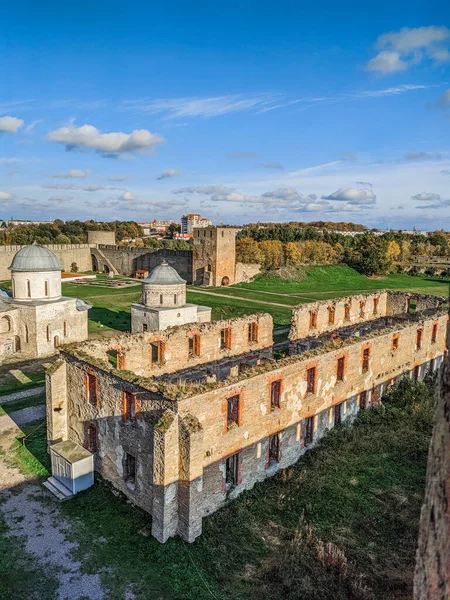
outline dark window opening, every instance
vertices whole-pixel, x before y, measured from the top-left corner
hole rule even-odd
[[[334,306],[330,306],[329,308],[328,306],[328,323],[330,324],[334,324],[335,322],[335,308]]]
[[[237,486],[239,482],[239,452],[230,456],[226,459],[225,468],[225,476],[226,492],[233,488]]]
[[[108,362],[115,368],[117,368],[118,357],[118,353],[117,350],[109,350],[105,353],[107,354]]]
[[[237,395],[227,399],[227,427],[229,428],[235,425],[239,425],[239,403],[240,397]]]
[[[366,347],[363,351],[362,362],[362,371],[366,373],[369,369],[370,353],[370,349]]]
[[[271,407],[272,409],[276,408],[280,408],[281,394],[281,381],[279,380],[271,383]]]
[[[151,364],[162,364],[163,354],[163,349],[162,344],[159,340],[155,342],[151,342],[150,344],[151,356]]]
[[[315,311],[310,311],[310,328],[316,328],[317,326],[317,312]]]
[[[349,304],[345,304],[344,309],[344,318],[346,321],[350,321],[350,306]]]
[[[98,451],[98,431],[96,426],[92,424],[88,424],[86,428],[85,441],[85,446],[88,451],[94,454]]]
[[[316,369],[317,368],[314,367],[307,369],[307,393],[315,393],[316,377]]]
[[[305,424],[305,445],[309,445],[312,444],[314,435],[314,416],[307,418]]]
[[[269,465],[276,464],[280,462],[280,437],[278,433],[269,437]]]
[[[379,298],[374,298],[373,301],[373,315],[377,315],[378,313]]]
[[[31,298],[31,285],[29,280],[28,279],[26,283],[27,285],[27,297],[30,298]]]
[[[124,478],[125,482],[129,484],[134,485],[136,481],[136,458],[132,455],[126,452],[124,460]]]
[[[432,327],[431,342],[431,343],[435,343],[437,339],[437,336],[438,326],[435,322]]]
[[[422,347],[423,331],[422,329],[418,329],[417,331],[416,338],[416,349],[420,349]]]
[[[337,381],[342,381],[344,380],[345,370],[345,357],[339,357],[337,363]]]
[[[359,399],[359,403],[360,409],[366,409],[367,407],[367,391],[364,391],[360,393]]]
[[[137,418],[137,403],[136,396],[133,392],[125,391],[123,394],[122,421],[126,421],[133,420]]]
[[[147,323],[143,323],[142,328],[143,326],[143,332],[147,332],[148,330],[148,325]]]
[[[188,338],[188,354],[189,358],[191,358],[200,356],[200,335],[196,334],[194,334]]]
[[[407,304],[407,313],[411,314],[416,312],[417,307],[417,303],[416,299],[408,299]]]
[[[364,318],[365,316],[365,301],[360,301],[359,306],[359,312],[360,318]]]
[[[258,340],[258,326],[256,322],[250,322],[248,326],[248,341],[251,342],[257,342]]]
[[[98,400],[97,377],[92,373],[87,373],[87,390],[88,400],[91,405],[97,406]]]
[[[414,381],[418,381],[420,372],[420,368],[419,366],[415,366],[413,370],[413,377]]]
[[[225,329],[221,329],[220,336],[220,348],[223,349],[231,349],[231,328],[223,328]]]
[[[399,345],[399,335],[397,334],[398,335],[394,335],[392,341],[392,350],[394,350],[398,349]]]
[[[334,406],[334,422],[335,426],[336,426],[340,425],[342,421],[343,403],[339,403]]]

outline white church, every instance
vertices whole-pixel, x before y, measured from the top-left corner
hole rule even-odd
[[[0,291],[0,363],[7,359],[20,361],[53,355],[61,344],[85,341],[88,337],[88,310],[91,306],[82,300],[62,296],[61,287],[61,276],[62,268],[56,256],[47,248],[35,243],[19,250],[14,257],[10,266],[12,285],[12,295],[4,291]]]

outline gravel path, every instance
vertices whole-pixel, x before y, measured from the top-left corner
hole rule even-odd
[[[41,386],[2,396],[0,396],[0,404],[2,404],[13,401],[25,398],[32,397],[45,393],[45,386]]]
[[[46,410],[45,404],[37,406],[25,408],[17,411],[11,412],[9,415],[12,420],[16,425],[20,426],[25,424],[36,420],[45,418]]]
[[[26,551],[37,559],[59,583],[59,588],[56,595],[56,600],[102,600],[105,596],[99,574],[94,575],[81,573],[81,563],[72,558],[72,551],[77,548],[78,544],[66,540],[66,536],[70,529],[70,525],[59,513],[57,501],[52,498],[50,494],[39,486],[29,483],[22,486],[20,491],[13,493],[9,490],[0,491],[0,510],[8,527],[7,537],[24,537]]]
[[[277,306],[285,308],[291,309],[294,308],[290,305],[273,302],[264,301],[262,300],[258,300],[247,298],[237,296],[233,296],[229,294],[224,294],[213,292],[201,291],[197,289],[191,293],[208,295],[211,296],[227,298],[228,300],[233,299],[259,304],[263,303],[268,305]]]

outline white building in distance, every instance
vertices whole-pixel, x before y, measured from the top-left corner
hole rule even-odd
[[[12,285],[12,296],[4,291],[0,291],[0,363],[4,360],[25,360],[53,355],[60,345],[83,341],[88,338],[88,311],[90,305],[81,300],[61,296],[61,274],[62,268],[56,256],[48,248],[35,244],[19,249],[15,255],[10,266]]]
[[[154,268],[150,275],[142,281],[142,292],[141,303],[131,304],[131,320],[132,332],[158,331],[167,329],[169,327],[191,323],[202,323],[211,321],[211,308],[187,303],[186,298],[186,281],[182,279],[176,270],[165,261]]]

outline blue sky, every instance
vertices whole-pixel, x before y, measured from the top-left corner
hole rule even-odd
[[[236,224],[261,220],[350,220],[374,227],[450,229],[450,9],[445,2],[380,2],[370,11],[352,2],[309,4],[292,1],[103,2],[19,2],[3,8],[0,30],[0,214],[3,218],[128,219],[178,218],[184,211],[199,212],[217,222]]]

